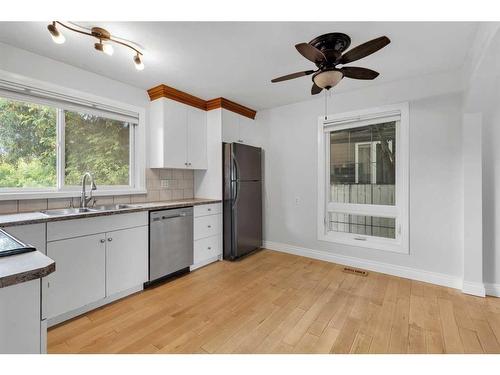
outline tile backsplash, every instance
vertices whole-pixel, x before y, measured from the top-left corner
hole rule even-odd
[[[123,195],[96,197],[96,204],[100,205],[114,203],[138,203],[159,201],[188,198],[193,198],[194,194],[194,172],[190,170],[166,169],[146,169],[146,182],[147,194],[137,195]],[[80,198],[74,198],[29,199],[23,200],[16,200],[0,201],[0,214],[35,211],[47,209],[66,208],[71,206],[78,207]]]

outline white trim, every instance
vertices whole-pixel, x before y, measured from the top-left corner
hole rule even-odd
[[[319,116],[318,121],[318,170],[317,235],[318,239],[324,241],[345,243],[351,245],[409,254],[409,104],[407,102],[397,104],[326,116]],[[330,193],[327,179],[329,170],[330,148],[326,146],[327,131],[351,128],[379,122],[390,117],[391,121],[396,121],[396,137],[398,144],[396,148],[396,158],[397,162],[396,175],[396,201],[394,206],[347,204],[334,203],[327,200]],[[327,232],[326,228],[328,212],[333,211],[344,212],[347,210],[360,214],[375,216],[396,217],[396,239],[383,239],[373,236],[367,236],[350,233]]]
[[[469,282],[464,280],[463,282],[462,291],[463,293],[481,297],[485,297],[486,293],[485,286],[483,283],[475,282]]]
[[[190,271],[194,271],[195,270],[206,266],[210,264],[218,261],[221,260],[221,256],[217,256],[209,258],[208,258],[204,260],[190,266]]]
[[[484,286],[486,295],[498,297],[500,297],[500,284],[485,283]]]
[[[457,289],[462,289],[462,280],[460,277],[408,267],[347,256],[319,250],[315,250],[307,248],[299,247],[287,244],[268,241],[264,241],[263,248],[291,254],[325,261],[348,266],[360,268],[372,271],[429,283]],[[500,285],[498,290],[500,292]]]

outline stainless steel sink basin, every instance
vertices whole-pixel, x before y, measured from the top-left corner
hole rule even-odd
[[[40,211],[42,213],[49,216],[62,216],[67,215],[84,213],[97,211],[97,210],[89,208],[66,208],[64,209],[55,209]]]
[[[55,209],[40,211],[43,214],[50,216],[60,216],[76,214],[107,211],[112,211],[133,208],[138,208],[142,207],[141,205],[131,204],[110,204],[108,205],[102,205],[89,208],[75,208]]]
[[[104,205],[96,206],[92,207],[93,210],[100,211],[104,211],[119,210],[133,208],[138,208],[142,207],[140,205],[130,204],[110,204],[108,205]]]

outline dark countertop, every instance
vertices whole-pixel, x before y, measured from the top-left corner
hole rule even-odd
[[[193,206],[214,203],[220,203],[221,200],[198,198],[194,198],[190,199],[174,200],[166,201],[130,204],[136,207],[102,211],[95,211],[82,213],[68,214],[56,216],[49,216],[39,212],[16,213],[14,214],[0,215],[0,227],[4,227],[29,224],[41,223],[73,219],[112,215],[161,209],[176,208]]]
[[[0,257],[0,288],[1,288],[44,277],[55,271],[55,262],[37,250],[25,253]],[[15,248],[26,246],[15,238],[0,230],[0,250],[9,250]]]

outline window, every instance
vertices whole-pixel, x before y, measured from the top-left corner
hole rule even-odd
[[[128,186],[131,176],[130,165],[131,135],[132,124],[125,122],[83,113],[65,111],[65,165],[64,169],[65,181],[66,185],[80,185],[81,177],[86,171],[91,171],[97,184],[107,186]]]
[[[137,144],[139,116],[106,108],[100,108],[95,104],[70,101],[66,98],[41,95],[29,95],[11,90],[1,90],[2,82],[0,82],[0,196],[23,195],[36,192],[41,197],[45,191],[50,196],[71,196],[80,190],[81,176],[86,172],[92,172],[100,194],[142,192],[143,177],[139,176],[141,168],[138,162]]]
[[[408,105],[400,105],[377,109],[319,118],[319,201],[318,237],[323,240],[398,252],[408,252]]]
[[[57,184],[56,148],[57,138],[57,126],[56,122],[57,110],[52,107],[2,98],[0,96],[0,188],[55,188]]]

